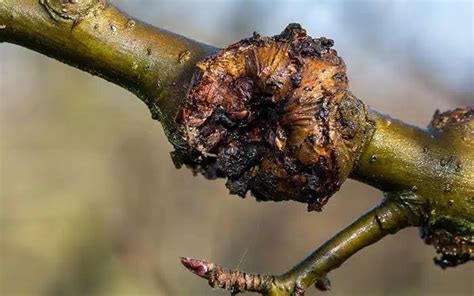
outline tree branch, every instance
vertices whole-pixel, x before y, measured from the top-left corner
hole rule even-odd
[[[330,283],[326,276],[330,271],[338,267],[351,256],[360,250],[378,241],[387,235],[395,233],[408,226],[417,226],[421,224],[422,213],[418,212],[407,211],[407,207],[416,207],[416,199],[412,196],[388,196],[382,203],[362,216],[322,245],[306,258],[288,272],[280,276],[273,276],[244,273],[236,270],[226,270],[217,265],[200,260],[186,258],[182,259],[183,265],[194,273],[208,280],[211,286],[223,288],[235,293],[246,291],[251,291],[273,296],[303,295],[305,290],[315,283],[319,290],[330,290]],[[251,289],[247,283],[252,283]]]
[[[457,223],[464,225],[474,232],[472,221],[474,217],[474,202],[470,197],[474,197],[474,139],[472,134],[474,125],[473,119],[461,122],[454,118],[457,114],[473,113],[470,108],[466,107],[442,115],[444,123],[436,127],[432,124],[429,130],[424,130],[407,124],[374,111],[371,112],[370,119],[374,124],[374,133],[351,174],[353,178],[376,187],[385,192],[413,192],[434,211],[450,217],[456,217]],[[440,118],[435,117],[434,122]]]
[[[382,203],[359,218],[352,224],[337,234],[287,273],[279,278],[283,282],[296,282],[296,287],[301,290],[304,290],[311,286],[319,277],[324,276],[332,270],[339,267],[346,260],[358,251],[378,241],[389,234],[393,234],[404,228],[411,226],[420,226],[423,215],[422,212],[407,210],[407,207],[418,207],[416,197],[412,196],[393,196],[388,196]]]
[[[359,250],[405,227],[421,225],[424,241],[434,245],[441,258],[435,262],[444,268],[474,260],[474,112],[472,106],[437,114],[426,131],[372,111],[349,91],[344,62],[332,48],[333,41],[323,37],[312,39],[298,24],[291,24],[281,34],[271,37],[262,37],[257,34],[221,50],[148,25],[127,16],[103,0],[2,0],[0,4],[0,42],[10,42],[26,47],[103,78],[131,91],[147,104],[154,119],[160,120],[170,141],[176,149],[175,158],[177,165],[184,164],[210,178],[225,177],[231,193],[243,196],[249,191],[259,200],[292,200],[307,203],[309,210],[320,210],[349,176],[385,191],[384,201],[324,244],[301,263],[282,276],[262,276],[227,270],[211,263],[187,258],[182,259],[183,264],[196,274],[209,280],[213,286],[229,289],[233,292],[253,291],[273,296],[300,295],[314,282],[321,290],[330,287],[325,275]]]
[[[178,141],[174,117],[183,100],[197,61],[216,51],[215,48],[149,25],[131,18],[103,0],[82,0],[74,1],[50,0],[2,0],[0,4],[0,42],[11,42],[28,48],[90,73],[101,77],[132,92],[147,104],[154,118],[161,121],[169,138],[173,143]]]

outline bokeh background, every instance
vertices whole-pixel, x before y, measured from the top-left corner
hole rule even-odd
[[[307,213],[304,205],[295,203],[258,203],[252,198],[242,199],[228,194],[222,181],[207,181],[185,169],[175,170],[169,156],[170,147],[159,124],[151,119],[147,108],[131,94],[109,83],[17,46],[0,44],[0,295],[228,295],[222,292],[209,289],[206,283],[187,272],[178,262],[178,256],[193,256],[254,272],[279,273],[286,270],[380,199],[382,193],[354,181],[348,181],[330,201],[322,213]],[[129,14],[153,24],[214,45],[223,46],[250,35],[255,30],[267,35],[278,34],[289,22],[300,22],[312,35],[334,38],[337,51],[346,59],[352,91],[373,108],[417,125],[426,126],[436,108],[442,110],[473,103],[474,5],[471,1],[128,1],[110,0]],[[360,252],[331,274],[333,289],[329,295],[474,295],[474,263],[444,272],[433,264],[434,248],[423,244],[416,229],[408,229]]]

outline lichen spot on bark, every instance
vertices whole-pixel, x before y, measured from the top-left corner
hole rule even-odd
[[[361,150],[366,124],[366,107],[348,92],[348,81],[344,62],[333,48],[333,41],[324,37],[312,39],[299,24],[290,24],[281,34],[271,37],[263,37],[255,33],[252,37],[231,45],[199,63],[183,108],[177,119],[187,146],[183,163],[210,179],[222,177],[227,178],[227,186],[232,194],[237,194],[244,197],[249,190],[258,200],[295,200],[309,204],[307,209],[320,211],[322,207],[348,176]]]

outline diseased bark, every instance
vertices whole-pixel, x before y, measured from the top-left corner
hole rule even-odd
[[[183,264],[196,274],[209,280],[211,286],[225,288],[233,292],[252,291],[271,296],[303,295],[305,290],[313,284],[323,291],[329,289],[327,274],[361,249],[405,227],[421,227],[424,242],[434,245],[441,257],[434,262],[444,268],[458,265],[474,259],[474,112],[471,106],[435,115],[427,130],[417,128],[371,110],[349,92],[344,63],[332,48],[332,41],[325,38],[312,39],[299,25],[292,24],[281,34],[270,38],[257,35],[221,50],[148,25],[127,16],[103,0],[2,0],[0,4],[0,42],[10,42],[26,47],[103,78],[131,91],[147,104],[154,118],[161,122],[170,141],[175,147],[174,159],[178,166],[184,164],[210,178],[226,177],[231,193],[243,196],[250,190],[259,200],[293,200],[308,203],[308,210],[319,210],[348,176],[385,191],[384,201],[324,244],[291,270],[280,276],[255,275],[224,269],[215,264],[188,258],[182,259]]]
[[[185,138],[190,148],[184,158],[184,163],[209,178],[224,177],[228,179],[227,186],[232,193],[244,197],[249,190],[258,200],[293,200],[309,204],[307,209],[319,211],[347,178],[360,154],[365,142],[369,137],[372,126],[368,121],[366,106],[349,92],[345,64],[332,47],[333,41],[325,38],[312,39],[300,25],[291,24],[280,34],[270,38],[256,35],[233,45],[198,64],[199,70],[178,121],[183,127]]]

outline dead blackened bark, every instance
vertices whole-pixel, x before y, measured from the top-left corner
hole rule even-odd
[[[295,200],[308,204],[308,210],[321,211],[322,207],[348,176],[369,134],[370,124],[367,117],[367,107],[349,92],[344,62],[331,47],[334,42],[325,38],[312,39],[298,24],[291,24],[279,35],[270,38],[257,35],[232,45],[198,64],[198,71],[178,121],[188,144],[188,150],[183,163],[209,178],[224,177],[228,179],[227,186],[231,193],[244,197],[249,190],[258,200]]]

